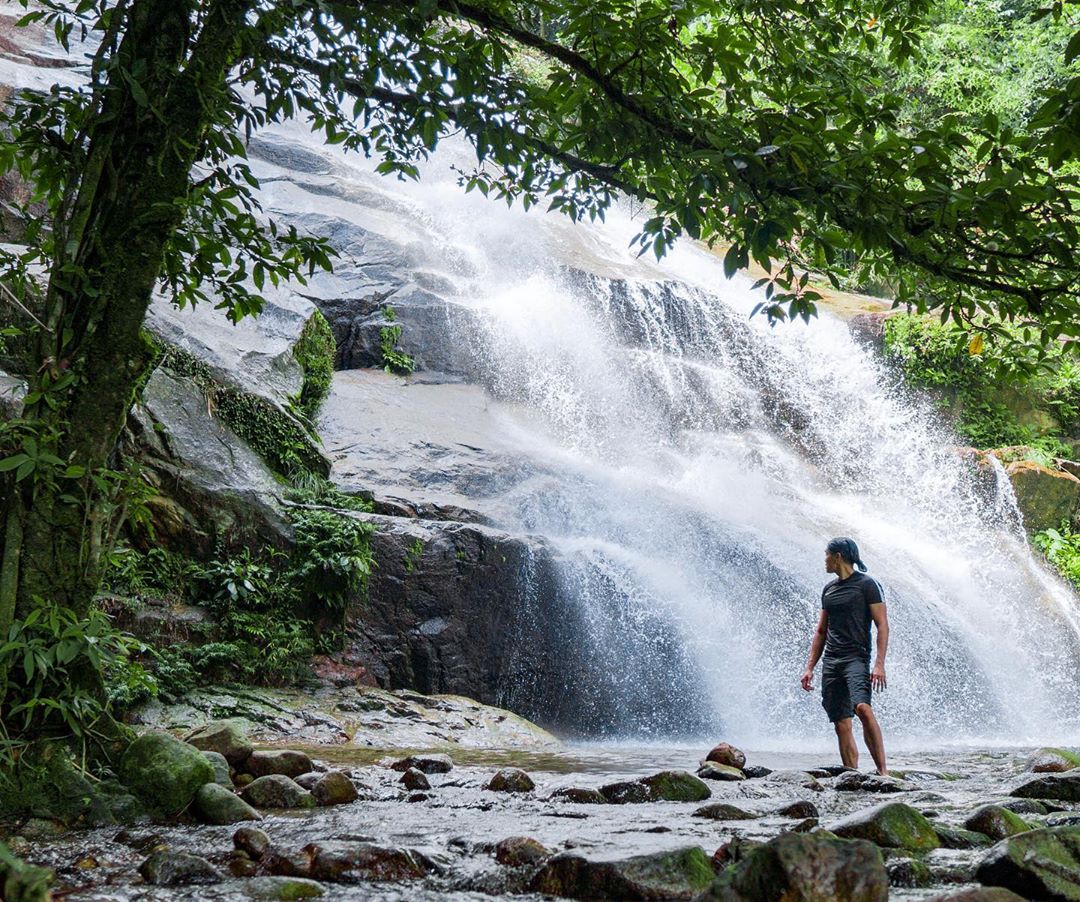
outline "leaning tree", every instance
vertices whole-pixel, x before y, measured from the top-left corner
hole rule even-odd
[[[103,559],[124,516],[128,476],[109,466],[127,414],[155,359],[141,328],[152,294],[162,289],[179,305],[212,302],[234,319],[259,312],[261,288],[331,264],[332,250],[317,236],[278,229],[260,212],[257,182],[245,162],[245,139],[269,123],[305,119],[330,142],[374,156],[381,172],[411,178],[442,138],[460,132],[476,149],[476,167],[460,175],[464,187],[528,206],[542,202],[575,218],[600,216],[619,194],[646,202],[639,247],[660,256],[682,234],[725,246],[728,273],[755,261],[768,269],[762,306],[769,317],[810,316],[816,299],[808,272],[835,280],[853,264],[894,284],[899,299],[987,330],[1015,320],[1043,343],[1076,336],[1076,158],[1080,143],[1080,78],[1058,87],[1022,134],[988,118],[972,129],[948,117],[913,135],[897,126],[899,102],[882,75],[912,55],[929,0],[682,0],[537,0],[420,0],[23,0],[26,24],[45,27],[86,60],[77,86],[17,95],[4,113],[0,171],[16,170],[29,187],[32,208],[23,245],[3,252],[0,292],[33,315],[25,410],[0,430],[0,638],[41,599],[84,616],[100,581]]]

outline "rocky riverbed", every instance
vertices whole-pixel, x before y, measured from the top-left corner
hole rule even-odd
[[[582,899],[695,899],[780,899],[784,881],[804,887],[793,899],[926,900],[988,883],[1017,888],[1022,895],[984,894],[956,897],[987,902],[1019,898],[1080,899],[1080,769],[1055,773],[1078,760],[1022,749],[909,753],[895,756],[896,779],[883,779],[834,767],[829,754],[747,753],[722,748],[705,764],[706,747],[562,744],[523,721],[467,701],[371,691],[367,700],[368,725],[320,745],[319,738],[251,752],[246,733],[267,738],[292,728],[281,697],[277,725],[257,717],[205,722],[188,739],[225,757],[210,756],[218,786],[166,821],[65,832],[44,821],[29,820],[9,831],[8,843],[16,854],[55,870],[57,897],[82,900],[294,899],[321,896],[336,899],[540,899],[546,894]],[[441,732],[462,732],[467,742],[429,741],[426,748],[389,747],[396,737],[436,739]],[[475,721],[472,731],[448,729],[464,718]],[[389,741],[383,746],[367,743],[380,730]],[[153,742],[174,743],[162,732],[150,732]],[[328,708],[314,720],[342,713]]]

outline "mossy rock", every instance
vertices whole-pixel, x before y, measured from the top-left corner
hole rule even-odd
[[[1029,757],[1026,767],[1028,771],[1035,773],[1046,773],[1063,772],[1080,767],[1080,755],[1064,749],[1053,747],[1045,747],[1037,750]]]
[[[613,861],[592,861],[573,853],[558,855],[546,862],[529,884],[530,891],[583,900],[634,900],[653,899],[686,900],[694,899],[713,882],[714,872],[707,854],[699,846],[679,849]]]
[[[842,840],[820,834],[789,834],[780,836],[752,850],[748,855],[722,874],[698,902],[775,902],[782,899],[803,902],[888,902],[889,878],[879,849],[869,842]]]
[[[895,887],[910,888],[919,888],[928,886],[933,883],[933,876],[928,866],[922,861],[916,858],[902,857],[890,860],[885,864],[890,884]]]
[[[195,808],[200,820],[208,824],[221,825],[228,825],[241,822],[261,820],[261,815],[251,806],[233,792],[217,783],[207,783],[200,787],[195,796]]]
[[[326,894],[326,888],[318,882],[304,878],[281,876],[261,876],[244,881],[242,892],[250,898],[267,902],[292,902],[296,900],[321,897]]]
[[[191,803],[200,787],[215,780],[214,768],[200,750],[164,732],[149,732],[142,735],[131,744],[121,759],[119,770],[121,779],[141,800],[161,814],[170,815],[181,812]]]
[[[1004,887],[1027,899],[1049,900],[1053,902],[1080,902],[1080,827],[1057,827],[1034,830],[1003,840],[994,846],[981,861],[976,872],[977,880],[986,885]]]
[[[686,772],[680,771],[665,771],[643,778],[640,782],[647,787],[653,800],[662,801],[687,802],[702,801],[711,797],[711,791],[702,780]]]
[[[51,870],[27,864],[16,857],[4,844],[0,842],[0,898],[7,902],[47,902],[50,898],[49,888],[55,876]]]
[[[934,827],[943,848],[958,850],[965,850],[988,846],[992,843],[988,836],[982,833],[954,826],[934,823]]]
[[[991,804],[982,806],[974,812],[965,820],[964,825],[966,829],[981,833],[995,841],[1032,830],[1032,826],[1017,814],[1003,807]]]
[[[829,825],[829,830],[837,836],[852,839],[864,839],[884,848],[896,848],[919,852],[929,851],[939,847],[941,842],[931,822],[918,811],[904,803],[892,802],[857,812]]]
[[[1046,773],[1028,780],[1010,791],[1010,795],[1021,798],[1043,799],[1066,802],[1080,802],[1080,769],[1056,773]]]

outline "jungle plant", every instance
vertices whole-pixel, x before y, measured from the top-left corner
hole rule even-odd
[[[296,400],[300,408],[309,419],[314,418],[330,390],[334,368],[336,345],[332,331],[322,313],[316,310],[306,322],[297,341],[293,347],[293,353],[304,374],[301,392]]]
[[[388,305],[383,309],[384,317],[389,325],[383,326],[380,330],[380,351],[384,368],[387,373],[395,373],[401,375],[407,375],[413,372],[415,368],[415,361],[411,356],[399,350],[397,346],[402,334],[402,326],[395,324],[396,312],[392,306]]]
[[[1033,542],[1058,572],[1075,587],[1080,588],[1080,533],[1075,532],[1067,521],[1062,523],[1058,529],[1051,528],[1037,533],[1033,537]]]

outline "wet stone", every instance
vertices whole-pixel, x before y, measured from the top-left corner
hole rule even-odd
[[[854,813],[827,826],[828,830],[842,838],[868,840],[883,848],[898,848],[913,851],[927,851],[940,847],[940,840],[932,824],[915,809],[902,803],[892,802]]]
[[[913,788],[899,779],[890,777],[856,771],[847,771],[838,775],[832,787],[838,791],[857,791],[881,793],[894,793],[908,791]]]
[[[692,813],[694,817],[716,820],[744,820],[755,819],[760,816],[733,805],[725,803],[715,803],[699,808]]]
[[[1001,800],[994,803],[1015,813],[1021,815],[1035,814],[1038,815],[1047,815],[1052,809],[1045,802],[1035,799],[1018,798]]]
[[[680,802],[703,801],[711,796],[711,791],[702,780],[684,771],[665,771],[645,777],[640,781],[649,791],[651,800]]]
[[[174,886],[218,883],[224,879],[224,875],[205,859],[192,854],[164,849],[149,856],[139,867],[139,873],[147,883],[158,886]]]
[[[271,902],[291,902],[295,900],[320,897],[326,895],[326,888],[316,881],[303,878],[274,876],[262,876],[246,881],[243,887],[244,894],[253,899]]]
[[[934,824],[934,829],[938,836],[942,847],[955,850],[965,850],[983,847],[990,845],[991,841],[987,836],[981,833],[954,826],[942,824]]]
[[[257,778],[242,791],[244,800],[258,808],[277,808],[290,809],[315,807],[315,800],[312,794],[303,789],[288,777],[280,774],[272,774]]]
[[[896,858],[889,860],[886,864],[886,869],[891,886],[910,888],[920,888],[928,886],[933,882],[933,876],[925,863],[913,858]]]
[[[812,832],[819,824],[819,818],[807,818],[794,825],[788,832],[795,833],[805,833]]]
[[[428,790],[432,787],[425,773],[415,768],[409,768],[404,772],[399,781],[406,789],[413,790]]]
[[[148,852],[165,843],[164,837],[158,832],[142,832],[124,828],[113,837],[114,841],[140,852]]]
[[[1030,830],[1031,826],[1018,815],[1008,809],[995,805],[984,805],[971,814],[964,822],[965,828],[982,834],[995,841]]]
[[[494,855],[497,863],[510,867],[519,867],[534,866],[552,855],[552,852],[536,840],[530,837],[511,837],[498,842],[494,848]]]
[[[821,817],[819,811],[816,805],[812,802],[800,800],[787,805],[779,809],[774,813],[778,816],[798,819],[815,818]]]
[[[649,789],[639,781],[621,781],[601,786],[599,791],[607,802],[613,804],[633,804],[651,801],[651,795]]]
[[[292,779],[305,790],[311,791],[317,782],[322,778],[322,774],[313,770],[312,772],[300,775]]]
[[[1048,900],[1052,902],[1075,902],[1080,899],[1080,827],[1057,827],[1034,830],[1013,836],[998,843],[984,856],[976,871],[977,880],[984,885],[1004,887],[1028,899]]]
[[[1046,822],[1046,827],[1073,826],[1080,826],[1080,812],[1055,812],[1048,816]]]
[[[813,791],[823,791],[824,787],[817,779],[802,771],[788,770],[778,770],[770,773],[766,779],[769,782],[789,784]]]
[[[241,725],[231,719],[211,722],[192,731],[185,737],[184,741],[203,751],[211,751],[221,754],[233,768],[242,764],[253,751],[253,746]]]
[[[346,804],[356,801],[359,797],[359,793],[355,786],[346,774],[340,771],[331,771],[319,776],[311,790],[317,805],[323,807]]]
[[[303,752],[291,750],[260,750],[252,752],[244,764],[244,770],[256,778],[272,775],[281,775],[292,778],[314,771],[310,757]]]
[[[759,779],[769,776],[773,771],[769,768],[758,765],[748,765],[742,769],[744,776],[750,779]]]
[[[741,750],[726,742],[721,742],[708,752],[705,760],[739,769],[743,768],[746,763],[746,756]]]
[[[259,864],[251,859],[245,854],[239,851],[234,851],[230,857],[226,865],[227,870],[230,875],[237,878],[247,878],[252,877],[259,873]]]
[[[410,850],[385,847],[368,843],[326,842],[309,844],[303,851],[311,861],[310,878],[331,882],[348,883],[415,880],[426,876],[432,865],[420,854]]]
[[[1029,902],[1022,897],[1017,895],[1011,891],[1001,887],[971,887],[930,897],[926,902]]]
[[[194,807],[201,821],[215,825],[227,825],[247,821],[261,820],[261,815],[246,802],[230,790],[216,783],[208,783],[201,787],[195,796]]]
[[[702,849],[694,846],[675,850],[611,861],[592,861],[575,853],[563,853],[548,860],[531,881],[529,887],[530,891],[583,900],[630,900],[647,899],[692,900],[713,881],[714,874],[710,861]]]
[[[1064,772],[1080,766],[1080,755],[1064,749],[1047,747],[1036,750],[1026,762],[1026,770],[1035,773],[1055,773]]]
[[[535,783],[527,773],[517,768],[507,768],[499,771],[492,777],[486,787],[488,791],[518,793],[530,792],[535,789]]]
[[[270,845],[260,857],[259,862],[260,869],[272,875],[295,877],[308,877],[311,873],[312,863],[311,856],[307,848],[299,850],[275,845]]]
[[[210,763],[214,770],[214,782],[230,790],[234,787],[230,772],[230,765],[223,755],[218,752],[212,751],[204,751],[203,755]]]
[[[429,797],[425,792],[413,792],[406,798],[406,802],[411,803],[418,803],[427,801]]]
[[[1017,797],[1070,802],[1080,802],[1080,768],[1062,773],[1048,773],[1026,781],[1011,790],[1010,795]]]
[[[741,781],[746,779],[746,774],[741,770],[735,767],[708,761],[706,761],[698,768],[697,773],[698,778],[722,781]]]
[[[391,769],[403,772],[414,768],[426,774],[449,773],[453,767],[453,761],[448,755],[442,754],[420,756],[409,756],[394,762],[390,765]]]
[[[599,790],[588,788],[569,787],[558,789],[552,793],[551,799],[557,799],[580,804],[606,804],[607,800]]]
[[[266,833],[257,828],[246,826],[238,829],[233,835],[233,842],[235,848],[244,852],[254,859],[260,859],[270,846],[270,840]]]

